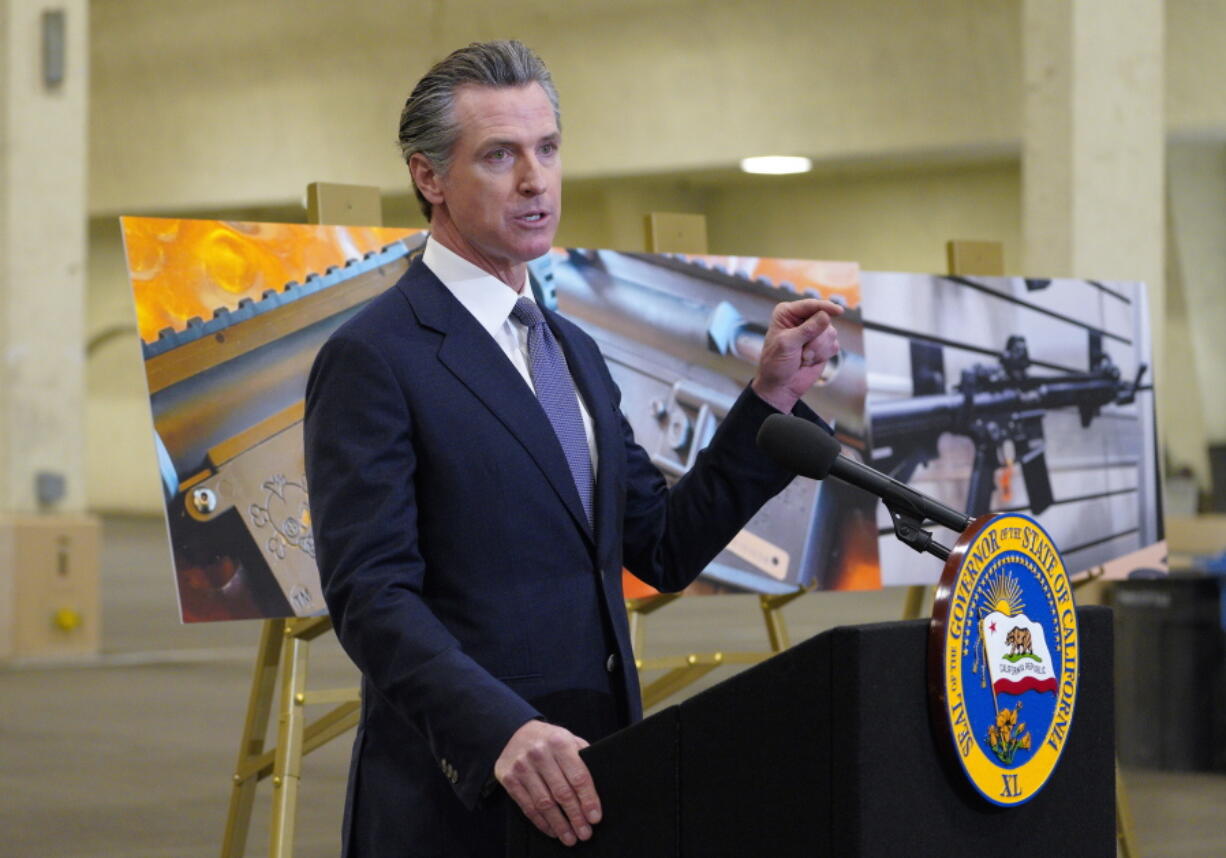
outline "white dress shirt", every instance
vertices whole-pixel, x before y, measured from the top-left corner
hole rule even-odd
[[[527,284],[527,273],[523,283],[515,290],[433,239],[428,237],[421,260],[495,341],[534,393],[527,343],[528,327],[511,318],[510,313],[517,300],[523,296],[535,301],[535,296]],[[597,466],[597,453],[591,416],[576,387],[576,395],[592,462],[593,474]]]

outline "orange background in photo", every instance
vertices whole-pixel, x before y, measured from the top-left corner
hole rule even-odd
[[[853,262],[739,256],[685,255],[688,260],[702,260],[712,267],[719,267],[752,280],[765,279],[778,288],[789,283],[799,294],[811,290],[826,298],[841,296],[847,308],[857,308],[861,302],[859,263]]]
[[[139,335],[145,342],[153,342],[164,327],[181,331],[194,316],[208,321],[217,307],[233,308],[244,298],[260,299],[266,290],[281,290],[287,283],[361,257],[418,231],[401,228],[359,227],[126,217],[120,219],[136,307]]]

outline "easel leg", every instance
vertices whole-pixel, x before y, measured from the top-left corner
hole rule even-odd
[[[923,586],[909,586],[906,590],[902,619],[905,620],[917,619],[921,617],[923,605],[926,595],[927,588]]]
[[[627,600],[627,616],[632,652],[637,663],[643,656],[644,638],[643,627],[641,621],[642,615],[640,611],[632,610]]]
[[[791,647],[784,617],[781,612],[782,607],[804,594],[807,590],[798,591],[781,595],[759,595],[760,605],[763,615],[772,652],[777,654]]]
[[[310,642],[299,634],[301,620],[287,620],[284,626],[282,650],[282,677],[279,707],[278,739],[273,774],[273,804],[269,855],[273,858],[291,858],[293,851],[293,840],[297,794],[301,775],[305,713],[305,690]]]
[[[281,620],[267,620],[263,623],[237,762],[235,768],[226,826],[221,851],[221,858],[242,858],[245,851],[252,809],[259,780],[259,773],[253,772],[244,775],[247,760],[262,755],[274,696],[285,623]]]

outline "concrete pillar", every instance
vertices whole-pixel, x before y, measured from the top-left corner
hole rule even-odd
[[[1152,308],[1161,308],[1164,236],[1163,1],[1159,0],[1024,0],[1024,79],[1023,207],[1024,265],[1027,274],[1146,280],[1153,292]]]
[[[1149,284],[1149,305],[1161,441],[1169,440],[1163,406],[1174,401],[1163,389],[1167,377],[1164,275],[1165,234],[1163,69],[1164,65],[1164,3],[1160,0],[1024,0],[1022,13],[1024,85],[1023,176],[1023,265],[1026,275],[1142,280]]]
[[[97,525],[84,513],[84,387],[87,117],[89,58],[87,0],[0,0],[0,239],[0,606],[0,654],[35,655],[95,649],[99,624],[97,601]]]

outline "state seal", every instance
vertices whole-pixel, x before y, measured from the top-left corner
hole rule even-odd
[[[937,594],[930,634],[930,689],[936,725],[977,792],[993,804],[1012,807],[1032,799],[1043,787],[1059,762],[1072,721],[1078,684],[1079,654],[1077,620],[1070,582],[1062,560],[1050,537],[1036,521],[1024,515],[1004,514],[978,518],[963,535],[947,561]]]

